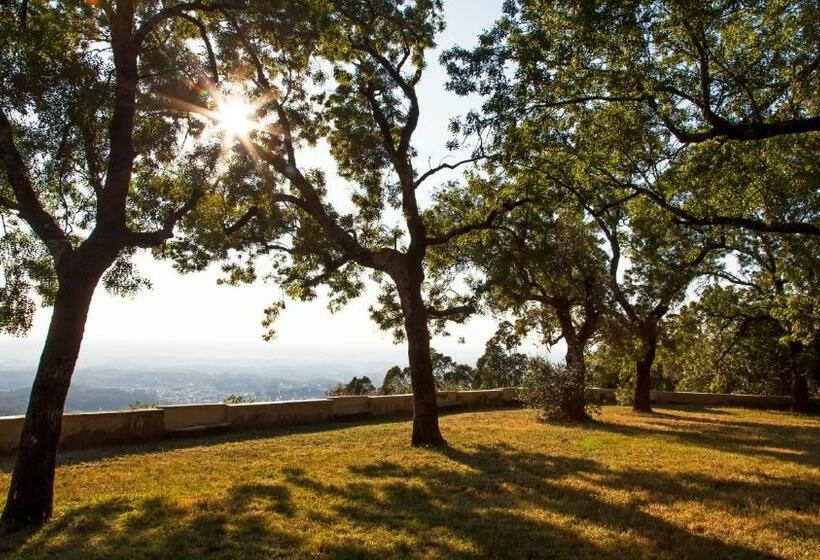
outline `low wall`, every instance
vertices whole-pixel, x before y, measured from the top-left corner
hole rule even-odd
[[[585,392],[586,398],[588,402],[603,404],[612,404],[616,403],[616,393],[615,389],[593,388],[587,388]]]
[[[315,400],[291,401],[226,405],[228,422],[231,426],[239,428],[268,428],[325,422],[333,418],[334,401],[327,399],[317,399]]]
[[[142,442],[160,439],[165,436],[164,411],[160,409],[145,409],[147,410],[108,412],[82,413],[71,413],[63,415],[63,424],[60,441],[60,449],[75,449],[90,448],[122,443]],[[17,449],[22,429],[23,416],[13,416],[11,417],[0,417],[0,455],[11,454]]]
[[[323,399],[228,405],[220,404],[175,405],[143,410],[114,412],[70,413],[64,415],[60,446],[62,450],[97,447],[118,444],[151,441],[173,436],[192,435],[218,429],[233,430],[268,428],[312,424],[342,419],[368,417],[383,417],[412,414],[413,408],[412,395],[393,395],[389,396],[366,396],[332,397]],[[757,408],[786,408],[792,401],[789,396],[769,396],[651,391],[651,399],[653,403],[711,406],[737,406]],[[495,408],[518,403],[517,388],[491,390],[445,391],[437,394],[439,408],[459,410]],[[0,417],[0,455],[11,455],[17,449],[23,422],[23,416]],[[587,393],[588,400],[601,403],[615,402],[615,389],[588,388]]]
[[[411,414],[413,410],[413,395],[392,395],[388,396],[350,396],[298,401],[289,401],[227,405],[221,403],[165,406],[154,409],[116,412],[68,413],[63,416],[63,428],[60,443],[60,450],[78,449],[194,435],[219,430],[238,430],[268,428],[313,424],[349,418],[380,417]],[[438,394],[438,404],[442,409],[457,408],[479,408],[498,407],[515,402],[515,388],[479,391],[447,391]],[[23,416],[0,417],[0,455],[12,455],[18,447],[23,421]]]

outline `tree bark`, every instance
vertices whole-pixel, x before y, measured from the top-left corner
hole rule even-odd
[[[651,372],[656,353],[657,343],[657,334],[654,327],[650,326],[644,328],[641,334],[641,356],[636,363],[636,380],[633,404],[633,410],[637,412],[643,412],[648,413],[652,412],[650,396],[651,384]]]
[[[44,524],[52,514],[56,455],[61,431],[63,409],[80,348],[91,299],[104,267],[99,271],[90,272],[82,268],[72,267],[71,271],[60,275],[58,289],[47,336],[33,384],[5,507],[0,522],[6,531]]]
[[[414,413],[411,445],[416,446],[440,446],[446,444],[439,427],[435,380],[433,376],[430,349],[430,335],[427,320],[427,310],[421,294],[421,280],[404,278],[397,282],[403,312],[408,348],[408,355],[414,403]],[[421,278],[420,269],[415,276]]]
[[[789,347],[790,352],[791,380],[792,411],[796,412],[805,413],[810,411],[811,405],[808,388],[808,381],[802,366],[801,359],[801,355],[803,348],[801,343],[792,343]]]
[[[567,344],[567,350],[565,358],[567,368],[567,372],[571,377],[568,393],[564,396],[563,412],[567,420],[582,421],[588,420],[589,416],[586,411],[585,390],[585,385],[586,367],[584,355],[584,344],[577,340],[571,338],[566,340]]]

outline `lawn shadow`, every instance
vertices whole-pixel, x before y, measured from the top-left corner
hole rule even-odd
[[[72,465],[120,457],[139,456],[147,456],[179,450],[220,445],[228,443],[239,443],[257,440],[265,440],[282,436],[330,432],[355,426],[367,426],[407,422],[410,417],[405,414],[385,417],[350,420],[339,420],[322,423],[254,429],[246,431],[229,431],[221,433],[181,439],[177,438],[85,449],[60,451],[57,459],[58,465]],[[0,457],[0,474],[11,474],[15,457],[11,456]]]
[[[440,453],[465,468],[422,466],[410,467],[384,461],[350,469],[361,482],[341,487],[326,484],[297,469],[286,473],[289,483],[340,504],[338,514],[360,525],[388,528],[392,533],[412,533],[421,527],[430,536],[425,544],[441,558],[591,558],[609,560],[648,557],[762,559],[776,556],[686,530],[647,512],[648,506],[684,500],[701,500],[710,505],[743,509],[755,502],[772,504],[772,495],[779,495],[777,507],[795,507],[792,484],[783,483],[756,485],[731,484],[703,475],[680,479],[641,469],[615,473],[599,463],[585,458],[554,457],[540,453],[522,452],[505,445],[477,447],[473,452],[448,447]],[[596,492],[561,484],[568,477],[593,478],[597,484],[629,491],[635,498],[622,505],[603,500]],[[603,529],[625,535],[595,542],[569,526]],[[436,540],[436,535],[452,535],[470,546],[470,553],[453,548],[449,538]],[[572,518],[570,526],[549,521],[554,518]],[[820,527],[807,525],[804,530],[810,535]],[[797,507],[811,507],[810,501]]]
[[[524,451],[505,443],[478,446],[467,443],[435,450],[417,450],[410,465],[384,459],[346,468],[343,484],[333,483],[310,464],[284,467],[275,479],[255,480],[227,487],[223,495],[206,497],[183,505],[161,495],[145,499],[123,497],[70,508],[39,532],[19,533],[0,542],[0,554],[19,559],[54,557],[66,560],[171,559],[327,558],[337,560],[405,558],[617,560],[635,558],[661,558],[762,560],[779,557],[717,536],[714,527],[703,526],[696,520],[674,522],[659,515],[657,511],[692,502],[705,510],[727,512],[740,518],[755,517],[756,529],[763,524],[789,537],[812,543],[820,532],[820,523],[786,514],[816,512],[820,503],[820,481],[759,476],[755,481],[714,477],[705,472],[665,473],[645,464],[617,470],[593,458]],[[767,424],[717,422],[664,412],[638,426],[599,422],[583,425],[585,430],[639,437],[659,437],[728,452],[774,457],[771,452],[753,451],[752,445],[817,453],[820,438],[814,426],[794,426],[772,435]],[[324,431],[350,425],[337,424],[294,430],[225,435],[191,442],[163,442],[144,452],[147,456],[169,449],[256,439],[284,433]],[[782,441],[787,433],[798,436],[801,444]],[[390,539],[367,538],[374,535],[391,534]],[[783,514],[758,516],[761,511]]]
[[[626,424],[597,420],[590,429],[637,437],[658,437],[674,442],[757,458],[770,458],[813,467],[820,467],[820,423],[812,425],[779,425],[766,422],[751,422],[728,418],[707,418],[673,413],[680,411],[692,412],[687,408],[668,408],[666,412],[657,411],[647,415],[641,415],[641,424]]]

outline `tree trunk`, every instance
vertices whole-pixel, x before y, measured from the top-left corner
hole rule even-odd
[[[652,412],[650,397],[651,383],[651,372],[655,357],[657,344],[657,336],[654,328],[648,328],[641,336],[641,356],[636,363],[636,380],[633,406],[633,410],[647,413]]]
[[[7,531],[29,526],[40,526],[52,515],[56,455],[61,431],[63,408],[79,351],[89,308],[99,275],[72,274],[61,277],[47,336],[33,384],[5,507],[0,521]]]
[[[436,387],[433,375],[430,348],[430,336],[427,320],[427,311],[421,295],[421,282],[410,282],[403,280],[398,285],[403,313],[408,346],[408,355],[414,403],[413,429],[411,442],[413,446],[440,446],[446,443],[439,429]]]
[[[792,411],[802,413],[809,412],[811,407],[808,388],[808,382],[801,362],[802,344],[798,343],[792,343],[789,347],[790,352],[791,380]]]
[[[571,338],[567,340],[567,350],[565,358],[569,383],[562,405],[564,415],[567,420],[584,421],[589,419],[586,409],[585,392],[585,384],[586,368],[584,354],[584,345],[578,341]]]

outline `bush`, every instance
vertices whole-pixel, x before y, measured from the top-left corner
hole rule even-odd
[[[584,386],[583,379],[576,375],[571,375],[566,366],[553,364],[546,360],[539,358],[532,358],[529,363],[528,370],[522,382],[519,394],[522,401],[528,406],[536,409],[539,414],[539,419],[546,421],[556,421],[581,420],[588,419],[591,414],[596,414],[600,412],[599,405],[587,402],[584,393]]]
[[[248,395],[244,395],[230,394],[223,400],[224,404],[232,405],[235,404],[247,404],[252,403],[255,401],[254,397]]]
[[[154,409],[159,406],[159,402],[152,402],[148,403],[139,401],[140,400],[136,400],[128,404],[128,410],[137,410]]]
[[[363,376],[360,378],[354,376],[348,384],[340,383],[334,388],[326,392],[326,396],[358,396],[371,395],[376,393],[376,390],[369,377]]]

